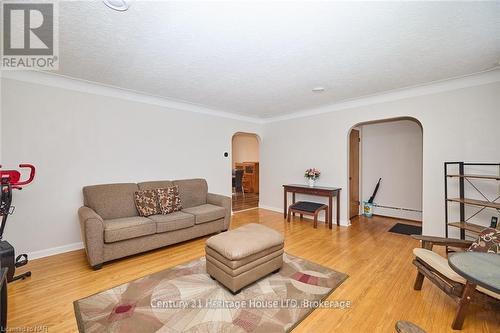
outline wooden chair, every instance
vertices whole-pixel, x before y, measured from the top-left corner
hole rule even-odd
[[[423,282],[425,277],[433,283],[458,303],[456,314],[451,328],[461,330],[465,315],[465,311],[462,311],[467,305],[470,302],[491,308],[500,310],[500,295],[478,286],[470,298],[464,287],[466,282],[464,278],[459,275],[449,267],[447,259],[432,251],[434,245],[439,246],[446,246],[466,250],[474,241],[438,237],[417,235],[412,235],[413,238],[421,241],[421,248],[414,249],[415,258],[413,262],[417,269],[417,276],[414,285],[414,290],[421,290]]]
[[[243,184],[243,180],[244,170],[237,169],[235,172],[235,174],[232,180],[233,193],[236,195],[239,192],[237,191],[241,191],[243,195],[243,198],[245,198],[245,192]]]

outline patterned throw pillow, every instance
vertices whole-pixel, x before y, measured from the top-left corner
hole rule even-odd
[[[182,210],[181,202],[179,194],[178,186],[173,186],[166,188],[160,188],[156,190],[158,195],[159,200],[159,204],[162,214],[167,214]]]
[[[468,251],[477,252],[482,252],[495,253],[500,254],[500,231],[492,228],[486,228],[479,234],[479,238],[469,247]]]
[[[154,190],[144,190],[140,191],[136,191],[134,194],[135,205],[140,216],[146,217],[152,215],[160,214],[161,212],[159,205],[157,192]]]

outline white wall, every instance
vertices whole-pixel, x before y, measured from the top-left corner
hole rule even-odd
[[[210,191],[230,195],[231,159],[222,157],[225,151],[230,152],[232,135],[237,132],[257,133],[260,137],[261,187],[261,206],[277,210],[282,210],[282,184],[304,182],[303,171],[309,167],[317,167],[323,172],[318,184],[341,186],[341,223],[347,226],[347,147],[347,136],[351,127],[362,122],[410,116],[418,119],[423,124],[423,233],[439,235],[444,234],[443,162],[451,160],[480,161],[500,161],[498,123],[500,123],[500,78],[493,83],[384,102],[385,97],[373,101],[332,107],[331,112],[291,119],[284,117],[265,124],[238,119],[191,112],[178,108],[148,102],[149,98],[122,98],[126,93],[100,93],[102,89],[89,84],[83,84],[76,88],[41,80],[36,84],[3,77],[1,85],[2,120],[0,137],[2,153],[1,163],[13,168],[20,162],[33,162],[39,169],[34,183],[15,195],[16,213],[10,217],[5,236],[18,250],[39,256],[80,247],[80,235],[76,212],[82,202],[81,187],[89,184],[197,177],[207,177]]]
[[[417,122],[409,120],[401,120],[387,122],[367,124],[361,126],[361,151],[360,155],[361,165],[360,179],[361,183],[361,200],[368,200],[372,194],[379,177],[382,180],[374,202],[379,205],[400,208],[410,209],[413,211],[391,209],[380,207],[374,207],[374,213],[379,215],[416,220],[421,220],[421,213],[412,210],[422,211],[422,129]]]
[[[3,71],[0,70],[0,165],[2,161],[2,114],[3,102],[2,104],[3,96],[2,84],[3,82],[2,78],[3,76]]]
[[[261,171],[261,206],[278,210],[282,210],[282,184],[298,182],[303,182],[303,171],[308,167],[317,167],[323,172],[318,184],[342,187],[341,202],[341,223],[347,226],[348,198],[347,180],[348,170],[347,154],[348,140],[348,133],[351,127],[362,122],[409,116],[418,119],[423,127],[423,233],[433,235],[444,235],[444,202],[443,162],[453,160],[478,161],[500,161],[500,151],[498,145],[500,134],[498,127],[500,120],[500,82],[487,84],[427,95],[406,98],[374,104],[341,109],[308,117],[291,119],[265,124],[263,135],[266,141],[261,148],[261,160],[263,167]]]
[[[1,133],[3,154],[1,163],[8,167],[16,167],[19,162],[30,162],[37,166],[36,180],[23,190],[14,192],[15,215],[10,216],[4,237],[15,246],[18,252],[34,252],[34,257],[52,253],[46,249],[58,247],[54,252],[79,247],[81,239],[76,210],[82,205],[82,186],[91,184],[199,177],[207,178],[210,192],[231,195],[231,157],[223,157],[224,152],[230,152],[232,135],[239,131],[260,133],[258,126],[249,122],[174,109],[122,99],[3,78],[2,97],[3,119]],[[91,84],[88,89],[96,90]]]
[[[232,139],[232,160],[233,164],[243,162],[259,162],[259,142],[257,137],[255,134],[245,133],[236,133]]]

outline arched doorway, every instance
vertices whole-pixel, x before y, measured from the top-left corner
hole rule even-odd
[[[382,178],[380,187],[375,196],[374,201],[373,214],[402,220],[422,223],[423,151],[423,129],[421,124],[417,119],[410,117],[394,118],[361,122],[351,127],[348,134],[348,216],[351,222],[357,220],[357,216],[362,215],[363,201],[368,201],[373,194],[378,180]]]
[[[259,179],[260,139],[258,135],[254,133],[237,132],[233,135],[231,147],[232,151],[231,157],[232,177],[232,208],[233,212],[258,208],[259,204]]]

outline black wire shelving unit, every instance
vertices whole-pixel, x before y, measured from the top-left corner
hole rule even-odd
[[[476,224],[468,222],[474,217],[486,209],[493,209],[500,213],[500,194],[494,198],[490,198],[482,192],[474,182],[476,180],[484,180],[497,182],[500,181],[500,163],[478,163],[456,162],[444,162],[444,169],[445,193],[445,223],[446,237],[448,237],[448,227],[460,228],[460,238],[465,240],[466,231],[478,234],[488,226]],[[459,204],[459,221],[449,221],[449,204]],[[474,167],[492,167],[492,174],[485,174],[467,173],[467,170]],[[448,186],[448,182],[453,180],[458,180],[458,196],[449,196]],[[465,197],[465,186],[467,185],[474,189],[483,199],[473,199]],[[480,209],[469,216],[466,216],[465,206],[474,206]],[[456,171],[449,172],[450,166]],[[494,171],[496,175],[493,172],[493,168],[497,168]]]

